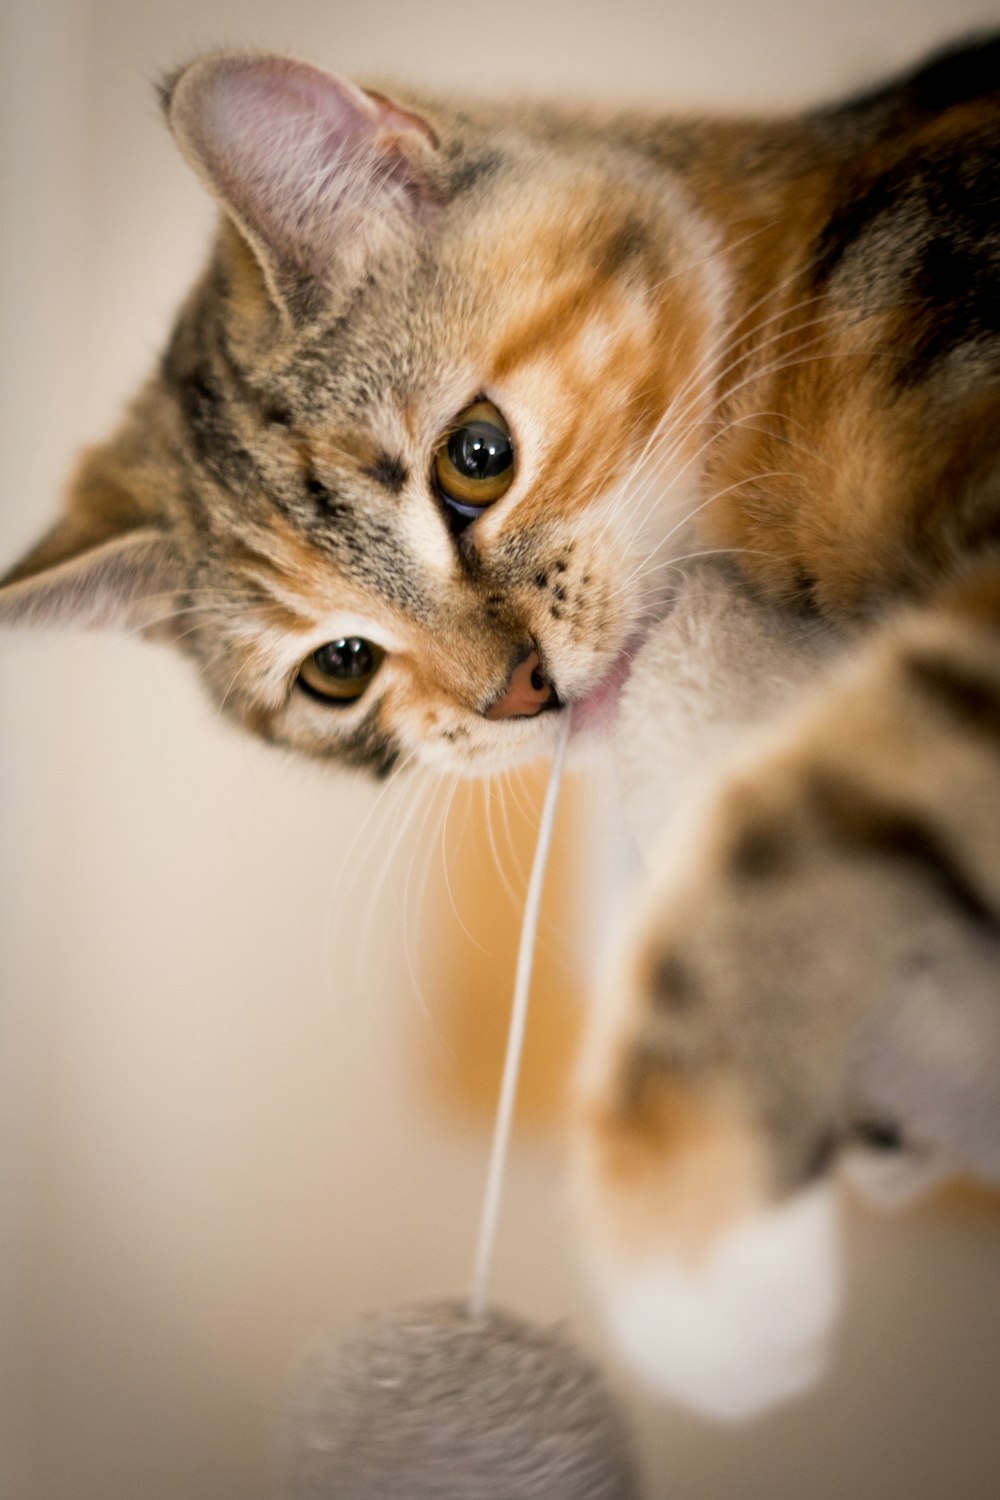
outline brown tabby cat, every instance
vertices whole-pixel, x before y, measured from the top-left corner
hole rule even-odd
[[[8,621],[137,622],[191,654],[216,701],[255,735],[382,774],[412,758],[477,773],[549,750],[565,705],[584,736],[609,715],[645,632],[669,609],[669,562],[692,547],[732,550],[750,587],[776,610],[810,612],[858,635],[851,666],[718,796],[679,877],[655,885],[627,978],[602,1022],[584,1084],[580,1153],[616,1327],[652,1377],[717,1411],[746,1412],[809,1379],[834,1305],[828,1172],[841,1147],[861,1131],[875,1149],[903,1146],[898,1122],[866,1119],[843,1082],[852,1029],[937,933],[1000,990],[1000,40],[958,49],[867,97],[788,120],[675,119],[388,98],[279,57],[227,54],[198,59],[164,86],[163,107],[180,149],[223,209],[218,239],[158,367],[110,441],[85,455],[57,526],[5,580],[2,609]]]

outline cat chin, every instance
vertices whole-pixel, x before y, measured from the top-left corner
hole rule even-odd
[[[655,1391],[716,1420],[737,1421],[752,1418],[812,1387],[824,1372],[841,1298],[841,1278],[834,1189],[824,1183],[744,1222],[721,1236],[695,1267],[665,1256],[632,1268],[605,1263],[598,1273],[609,1330],[625,1362]]]
[[[573,726],[572,731],[572,743],[605,744],[617,725],[622,695],[628,682],[634,661],[646,638],[645,632],[631,635],[603,675],[587,694],[572,701]]]
[[[505,726],[469,750],[466,741],[459,741],[457,745],[438,740],[421,743],[416,748],[416,757],[421,765],[436,774],[455,775],[472,779],[489,776],[536,763],[554,753],[561,721],[561,714],[547,713],[516,727]]]

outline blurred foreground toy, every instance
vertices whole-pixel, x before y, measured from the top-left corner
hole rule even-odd
[[[558,1330],[543,1329],[493,1308],[476,1317],[463,1303],[447,1302],[370,1314],[319,1348],[285,1414],[281,1445],[281,1493],[294,1500],[532,1500],[633,1500],[637,1495],[623,1420],[597,1371]]]

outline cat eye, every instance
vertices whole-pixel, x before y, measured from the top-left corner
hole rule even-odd
[[[373,643],[361,638],[349,637],[327,643],[320,647],[300,664],[297,682],[308,694],[325,702],[346,703],[356,701],[365,692],[385,656],[385,652]]]
[[[514,478],[514,445],[506,421],[496,406],[486,399],[479,399],[460,413],[449,429],[435,455],[433,471],[433,481],[437,492],[454,513],[468,520],[474,519],[508,490]]]

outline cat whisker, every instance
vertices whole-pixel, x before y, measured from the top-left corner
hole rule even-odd
[[[392,823],[384,854],[372,884],[366,910],[356,933],[352,935],[352,946],[357,945],[355,949],[355,983],[358,987],[363,981],[362,964],[370,949],[373,927],[377,911],[385,895],[390,875],[399,856],[399,851],[414,826],[419,813],[421,828],[425,826],[435,796],[440,788],[440,781],[424,779],[415,789],[411,778],[409,791],[417,793],[404,803],[405,811],[400,822],[400,798],[395,799]]]
[[[261,652],[256,646],[247,653],[246,659],[242,662],[233,676],[221,697],[216,718],[221,719],[227,707],[230,698],[235,690],[237,684],[242,677],[260,663]]]
[[[393,802],[400,799],[400,781],[393,778],[382,785],[354,834],[343,856],[328,899],[324,937],[325,951],[329,956],[334,946],[334,921],[345,920],[340,900],[349,872],[355,888],[361,883],[358,879],[358,856],[360,850],[362,861],[381,846],[389,816],[393,810]],[[415,752],[409,751],[399,762],[400,771],[408,769],[415,759]],[[355,933],[352,925],[350,948],[354,946]],[[382,827],[376,826],[381,817]]]
[[[795,476],[787,471],[766,471],[759,474],[748,476],[710,494],[703,499],[669,530],[645,560],[647,565],[654,555],[666,545],[673,536],[706,508],[728,494],[735,492],[749,484],[761,483],[773,478],[794,478]],[[627,587],[639,575],[635,571],[623,580],[623,587]]]
[[[735,349],[739,340],[753,340],[776,321],[790,317],[822,300],[818,294],[779,309],[741,334],[740,329],[754,314],[781,293],[799,271],[796,271],[751,305],[741,317],[721,327],[674,396],[664,415],[665,419],[672,422],[685,413],[676,411],[677,403],[686,400],[693,390],[697,395],[702,377],[711,376],[701,388],[704,393],[717,393],[722,378],[730,371],[730,366],[719,367],[719,361],[726,351]],[[744,352],[734,357],[735,366],[761,346],[753,341]]]
[[[760,417],[772,417],[777,422],[784,423],[788,420],[778,411],[759,411],[734,419],[730,426],[740,425],[747,430],[781,443],[786,447],[835,473],[837,467],[813,446],[803,443],[776,427],[768,427],[752,425]]]
[[[486,798],[485,807],[485,816],[488,840],[496,871],[504,893],[515,909],[519,909],[523,896],[523,890],[516,889],[511,878],[508,858],[502,854],[497,840],[495,827],[496,805],[498,801],[504,814],[508,849],[508,856],[511,851],[511,846],[509,826],[506,822],[506,811],[503,804],[503,790],[498,776],[489,776],[483,783]]]
[[[403,882],[403,893],[400,916],[404,956],[410,988],[431,1028],[435,1040],[450,1055],[454,1054],[454,1048],[447,1042],[431,1006],[426,997],[413,952],[410,901],[418,859],[422,860],[422,877],[418,883],[420,894],[417,904],[418,924],[423,930],[423,902],[428,889],[427,875],[433,853],[438,845],[438,838],[424,839],[430,813],[436,813],[440,833],[444,827],[456,793],[459,777],[456,773],[445,793],[446,782],[440,781],[426,801],[425,815],[413,840],[413,849]],[[444,808],[439,806],[444,793]]]
[[[669,284],[702,268],[717,261],[724,262],[732,257],[733,252],[746,246],[754,240],[778,227],[779,221],[775,220],[765,225],[760,226],[729,242],[718,242],[715,248],[697,259],[686,262],[659,280],[650,284],[649,293],[651,298]]]
[[[462,915],[453,889],[449,864],[449,851],[451,844],[449,837],[449,823],[458,787],[463,778],[456,773],[449,799],[441,822],[439,846],[444,885],[452,913],[459,928],[467,940],[488,957],[488,952],[469,930]],[[470,811],[470,803],[467,796],[464,802],[462,828],[457,839],[457,847],[462,846],[469,821]]]
[[[515,894],[513,898],[518,909],[522,907],[529,872],[523,860],[512,828],[511,817],[511,803],[513,799],[510,780],[510,768],[504,768],[500,775],[501,794],[499,800],[499,807]]]
[[[127,640],[141,635],[148,629],[165,624],[174,619],[196,614],[203,616],[224,617],[226,612],[222,605],[197,604],[176,609],[163,614],[145,618],[139,623],[120,632],[120,638]],[[191,631],[184,634],[195,633]]]
[[[696,367],[695,371],[672,398],[655,431],[659,434],[666,426],[675,431],[693,409],[706,401],[718,398],[724,380],[752,358],[783,340],[800,334],[811,327],[818,327],[833,320],[833,314],[825,314],[820,317],[806,320],[772,334],[766,340],[755,342],[720,368],[711,365],[711,381],[697,385],[701,367]],[[752,331],[757,334],[777,320],[788,317],[805,306],[815,304],[818,298],[812,298],[790,309],[783,309],[766,319]],[[766,361],[761,369],[746,379],[761,378],[778,366]],[[729,399],[746,383],[742,380],[734,387],[724,391],[724,399]],[[638,465],[633,468],[632,475],[636,472]],[[678,402],[683,402],[679,409]]]
[[[505,772],[510,800],[513,802],[518,814],[532,830],[537,822],[537,809],[534,805],[525,785],[527,771],[523,765],[507,768]]]
[[[700,549],[678,555],[672,555],[666,559],[661,559],[651,564],[649,572],[654,573],[670,570],[680,570],[683,564],[703,558],[717,556],[742,556],[746,555],[771,556],[769,552],[759,548],[735,547],[714,547]],[[638,581],[645,575],[641,572],[633,577],[633,581]]]
[[[814,325],[837,322],[839,314],[833,310],[818,318],[796,323],[760,342],[759,335],[776,321],[793,318],[797,314],[823,301],[822,294],[816,294],[780,308],[741,333],[740,329],[754,314],[781,293],[801,271],[797,269],[754,303],[737,319],[723,326],[671,400],[659,425],[673,425],[685,416],[692,405],[717,394],[724,378],[770,345]],[[747,347],[734,355],[728,364],[718,367],[718,358],[727,349],[734,349],[739,335],[739,341],[747,341]],[[679,402],[687,402],[681,409],[677,409]],[[710,376],[699,385],[703,376]]]
[[[799,347],[794,358],[779,358],[768,361],[759,369],[744,377],[726,392],[725,399],[729,400],[755,381],[808,360],[826,357],[839,357],[841,351],[805,356],[801,351],[822,340],[819,333]],[[690,426],[680,429],[672,423],[676,436],[666,455],[656,455],[657,470],[644,479],[641,486],[636,485],[630,509],[624,514],[630,517],[635,514],[642,499],[649,494],[662,468],[675,456],[683,434],[690,430]],[[789,336],[830,321],[829,316],[810,320],[771,336],[751,352],[757,353]],[[673,482],[677,482],[691,465],[704,454],[710,444],[730,431],[735,423],[730,423],[712,433],[674,477]],[[640,464],[635,464],[625,482],[626,487],[634,483],[640,472]],[[729,370],[735,370],[749,356],[745,354],[732,361]],[[665,418],[669,416],[673,402],[665,414]],[[663,429],[662,418],[656,431]],[[859,354],[865,351],[853,351]]]

